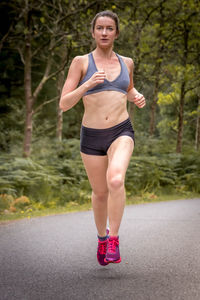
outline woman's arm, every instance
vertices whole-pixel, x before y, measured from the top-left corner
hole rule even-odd
[[[83,96],[86,92],[86,91],[90,89],[96,85],[103,82],[105,78],[105,73],[102,71],[94,73],[92,77],[87,81],[81,85],[82,86],[77,87],[79,83],[83,73],[83,63],[84,57],[82,56],[78,56],[73,59],[73,60],[70,66],[67,78],[62,91],[59,105],[61,109],[61,110],[66,111],[68,110],[78,103],[78,102]]]
[[[146,101],[143,95],[140,93],[134,88],[133,88],[131,89],[130,89],[127,95],[127,99],[131,102],[135,102],[133,103],[138,106],[140,108],[144,107],[146,105]]]
[[[144,107],[146,105],[146,101],[143,95],[137,91],[134,87],[133,78],[133,74],[134,64],[132,59],[130,58],[127,59],[127,64],[129,68],[130,72],[130,84],[128,89],[127,98],[130,102],[133,102],[140,108]]]

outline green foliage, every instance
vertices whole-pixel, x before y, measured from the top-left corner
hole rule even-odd
[[[0,214],[4,212],[4,211],[9,209],[11,205],[11,204],[14,200],[13,196],[12,195],[4,194],[0,194]]]
[[[148,192],[158,191],[166,187],[179,191],[183,190],[186,191],[190,191],[199,193],[200,191],[199,180],[200,182],[200,161],[198,153],[191,155],[180,155],[174,154],[151,156],[133,157],[131,161],[127,172],[126,183],[127,190],[132,193],[141,193],[141,191]]]
[[[73,57],[92,51],[93,47],[90,29],[90,21],[99,10],[111,9],[119,15],[121,32],[116,42],[114,50],[122,55],[132,57],[134,61],[134,82],[137,89],[145,95],[148,103],[144,109],[135,108],[133,114],[136,142],[135,150],[127,173],[126,182],[127,191],[130,195],[143,193],[147,199],[159,190],[170,189],[183,192],[192,191],[199,192],[199,153],[193,151],[194,144],[198,129],[197,122],[199,107],[198,103],[200,66],[199,62],[200,38],[200,8],[195,0],[143,1],[124,1],[118,0],[92,1],[86,0],[76,1],[61,0],[58,6],[47,0],[42,5],[40,0],[24,2],[11,0],[0,2],[0,14],[3,25],[0,30],[1,43],[0,60],[1,81],[0,86],[1,99],[0,104],[0,175],[0,200],[0,211],[6,210],[12,207],[17,210],[39,209],[61,205],[65,205],[70,201],[84,203],[89,201],[91,189],[80,157],[79,146],[80,125],[83,113],[83,105],[81,101],[68,112],[63,115],[63,142],[56,141],[57,101],[48,102],[49,99],[59,99],[60,90]],[[24,79],[25,35],[31,33],[32,67],[32,93],[34,92],[47,70],[47,62],[50,57],[51,65],[49,75],[53,74],[52,78],[46,82],[34,103],[33,133],[31,158],[27,159],[21,158],[25,118]],[[182,155],[175,155],[180,107],[180,100],[185,102],[182,107],[184,114],[183,148]],[[153,101],[156,101],[154,136],[149,137],[150,117],[153,110]],[[10,206],[19,197],[28,197],[30,203],[17,205]],[[25,21],[27,12],[30,16],[29,29]],[[181,99],[181,87],[184,87],[184,99]],[[188,33],[188,43],[186,48],[184,38]]]
[[[172,0],[167,1],[157,0],[152,2],[146,1],[132,1],[131,7],[129,1],[97,1],[92,3],[88,0],[80,1],[69,1],[61,0],[59,5],[52,5],[51,1],[47,1],[41,5],[41,0],[24,2],[25,1],[14,0],[0,3],[1,14],[3,25],[0,31],[2,46],[0,54],[0,67],[1,77],[0,90],[1,94],[0,149],[6,152],[23,141],[25,108],[24,95],[24,38],[30,29],[32,54],[32,93],[43,77],[47,66],[48,59],[51,55],[51,73],[55,75],[46,82],[33,107],[34,111],[48,100],[59,95],[58,82],[60,73],[63,81],[67,73],[72,58],[77,55],[83,55],[93,49],[90,27],[90,21],[97,12],[106,9],[111,9],[119,15],[121,31],[115,45],[115,51],[123,55],[133,57],[135,65],[134,81],[136,87],[146,96],[148,103],[146,109],[141,110],[135,109],[134,114],[135,125],[142,133],[149,130],[149,123],[155,89],[156,80],[158,80],[159,106],[156,111],[155,134],[166,135],[177,133],[178,105],[180,98],[180,84],[184,79],[187,105],[184,109],[186,117],[197,108],[191,104],[191,98],[197,95],[198,79],[200,74],[199,63],[200,36],[198,28],[200,23],[199,16],[199,7],[194,0],[188,1],[180,0],[176,1]],[[57,109],[55,101],[44,106],[34,115],[33,132],[33,142],[47,136],[54,139],[56,132]],[[74,137],[78,139],[83,109],[81,102],[68,113],[64,114],[63,136],[67,139]],[[194,120],[189,124],[190,130],[185,130],[184,135],[194,144],[196,125]],[[188,46],[187,61],[183,62],[185,58],[184,39],[184,32],[188,34]],[[27,9],[29,10],[30,24],[29,30],[25,21]],[[57,74],[53,73],[61,68],[65,57],[65,70]],[[160,105],[161,98],[167,101],[168,105]]]
[[[79,140],[74,139],[52,144],[47,139],[42,142],[38,142],[33,153],[33,158],[22,158],[5,154],[0,156],[0,170],[1,174],[0,183],[0,211],[9,210],[13,212],[21,210],[26,211],[33,209],[41,210],[46,207],[50,208],[54,208],[58,206],[65,206],[70,202],[82,204],[90,202],[91,192],[91,188],[80,156],[79,147]],[[139,154],[135,152],[131,159],[126,178],[126,188],[128,196],[143,195],[143,198],[147,199],[155,198],[157,194],[165,190],[182,193],[193,192],[200,193],[199,180],[200,182],[200,160],[199,153],[195,152],[187,154],[180,155],[165,151],[166,143],[163,142],[163,153],[156,151],[161,148],[162,143],[156,145],[155,140],[150,139],[149,145],[155,145],[150,149],[147,145],[140,149]],[[40,151],[35,151],[40,147]]]
[[[48,143],[49,147],[45,147],[47,140],[44,143],[43,148],[40,148],[40,152],[36,151],[35,155],[35,159],[15,157],[16,156],[6,155],[0,156],[0,170],[1,174],[0,183],[0,193],[6,193],[16,197],[26,195],[35,202],[41,203],[48,207],[53,198],[58,205],[63,205],[70,201],[77,201],[81,203],[87,202],[90,198],[90,188],[84,168],[80,157],[79,146],[79,140],[72,140],[57,144],[52,144]],[[39,146],[38,143],[36,148]]]
[[[187,190],[194,191],[198,193],[200,192],[200,183],[199,185],[200,179],[200,157],[199,155],[189,154],[190,155],[181,156],[180,160],[176,166],[176,168],[175,169],[179,177],[181,183]]]

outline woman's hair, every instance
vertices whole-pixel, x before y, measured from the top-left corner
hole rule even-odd
[[[116,31],[118,35],[119,33],[119,20],[117,14],[112,12],[112,11],[107,10],[105,11],[104,11],[97,13],[95,17],[93,19],[91,23],[91,29],[93,33],[94,31],[95,25],[98,18],[101,17],[108,17],[114,20],[116,27]]]

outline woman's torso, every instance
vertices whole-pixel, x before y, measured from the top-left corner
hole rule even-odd
[[[84,109],[84,113],[82,122],[84,126],[92,128],[108,128],[113,126],[123,121],[128,118],[127,105],[127,97],[126,93],[121,92],[114,90],[103,90],[98,92],[86,95],[83,97]],[[104,70],[106,74],[106,79],[108,84],[115,81],[119,79],[122,72],[122,65],[119,60],[119,58],[115,54],[111,60],[101,60],[97,58],[95,60],[95,65],[97,70]],[[83,68],[81,81],[85,76],[88,69],[89,56],[84,54],[83,59]],[[128,68],[128,66],[124,64],[123,68]]]

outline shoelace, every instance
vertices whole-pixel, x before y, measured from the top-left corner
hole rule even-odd
[[[116,246],[118,246],[119,242],[118,241],[114,239],[110,239],[108,242],[108,252],[115,253],[116,251]]]
[[[103,242],[99,242],[98,248],[98,252],[101,254],[106,254],[107,246],[107,241]]]

